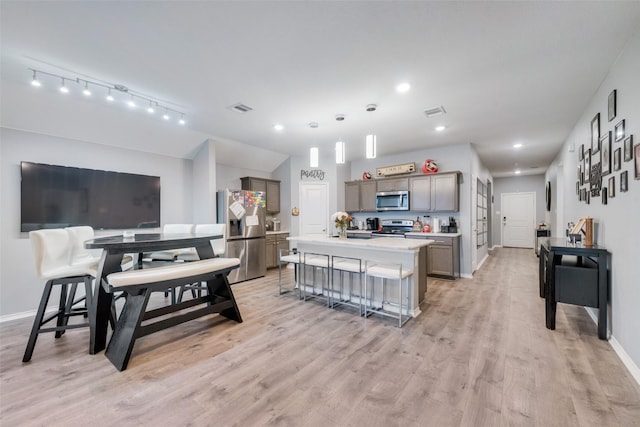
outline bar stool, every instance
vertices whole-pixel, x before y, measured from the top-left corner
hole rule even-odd
[[[96,274],[97,263],[91,260],[87,262],[71,264],[71,253],[73,242],[69,233],[64,229],[44,229],[29,232],[29,235],[35,257],[36,271],[39,278],[47,280],[45,285],[22,361],[26,362],[30,361],[39,334],[45,332],[55,332],[55,337],[60,338],[67,329],[86,327],[93,328],[91,321],[80,324],[68,324],[69,317],[78,315],[87,316],[93,311],[93,300],[92,281]],[[55,313],[45,318],[45,312],[53,286],[61,286],[59,305]],[[83,283],[85,288],[85,297],[75,300],[76,287],[79,283]],[[58,320],[55,327],[43,328],[43,326],[54,319]],[[83,300],[85,307],[74,307]],[[67,290],[70,283],[71,289]]]
[[[331,259],[331,280],[330,285],[331,307],[335,307],[341,305],[357,308],[360,316],[364,314],[363,294],[363,284],[362,275],[365,271],[365,266],[360,258],[338,256],[334,255]],[[345,298],[345,290],[343,273],[349,273],[349,284]],[[354,295],[354,287],[353,274],[355,273],[359,276],[357,291]],[[339,289],[336,289],[335,282],[335,272],[338,272],[339,278]],[[357,304],[352,298],[357,297]],[[337,303],[335,296],[337,291]]]
[[[408,284],[408,278],[413,274],[413,270],[403,269],[402,264],[392,263],[383,263],[376,261],[372,261],[366,260],[365,265],[365,318],[371,314],[378,314],[384,316],[398,319],[398,327],[402,327],[405,322],[409,319],[408,312],[409,305]],[[386,287],[386,280],[397,280],[398,284],[397,289],[398,303],[389,302],[385,299]],[[375,278],[382,278],[382,295],[379,307],[374,307],[375,299]],[[407,293],[403,293],[403,280],[407,278]],[[397,307],[397,312],[394,310],[388,310],[392,307]],[[373,283],[369,283],[369,277],[373,278]],[[406,310],[406,316],[402,315]]]
[[[325,298],[326,305],[330,307],[330,295],[329,290],[330,268],[329,255],[323,254],[305,252],[302,256],[302,282],[300,285],[302,292],[302,298],[305,302],[307,299],[307,284],[306,277],[307,267],[311,267],[312,270],[311,297],[316,298]],[[316,275],[317,269],[320,269],[323,277],[325,272],[327,273],[327,281],[321,279],[320,289],[320,293],[316,293]]]
[[[300,283],[299,284],[300,273],[299,269],[302,259],[302,253],[295,249],[290,249],[280,248],[278,253],[279,285],[279,295],[286,293],[298,291],[298,297],[301,298]],[[282,266],[286,263],[292,263],[294,266],[294,288],[292,289],[283,288],[282,281]]]

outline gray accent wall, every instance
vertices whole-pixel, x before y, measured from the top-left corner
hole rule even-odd
[[[494,179],[493,193],[494,199],[491,215],[493,226],[493,234],[492,239],[494,246],[502,246],[501,234],[502,230],[502,226],[501,195],[507,193],[535,192],[536,218],[536,225],[543,221],[548,224],[546,209],[546,198],[545,175],[528,175]],[[531,230],[532,235],[535,230]]]
[[[24,312],[32,312],[36,309],[45,283],[35,275],[34,260],[28,233],[20,233],[20,161],[28,161],[66,166],[160,176],[161,184],[161,223],[191,222],[193,217],[192,172],[192,161],[109,146],[4,128],[0,128],[0,195],[2,215],[0,226],[0,244],[2,256],[0,260],[0,316],[15,315]],[[121,234],[119,230],[96,231],[98,235]]]
[[[575,188],[577,179],[578,151],[582,145],[590,142],[590,122],[596,114],[600,113],[601,133],[614,130],[614,125],[624,118],[626,135],[633,135],[635,146],[640,144],[640,38],[640,30],[629,42],[582,113],[560,152],[547,172],[547,180],[552,182],[560,203],[553,222],[553,235],[561,235],[567,222],[576,221],[579,217],[588,216],[594,218],[595,238],[596,243],[605,247],[610,253],[610,310],[609,328],[611,332],[611,342],[636,378],[640,383],[640,264],[639,260],[640,226],[638,220],[640,216],[640,180],[634,179],[634,161],[622,162],[622,169],[604,177],[604,185],[612,175],[616,181],[616,197],[608,199],[608,205],[603,205],[600,198],[592,198],[590,204],[578,201]],[[613,89],[617,89],[617,118],[608,122],[608,97]],[[624,170],[629,174],[628,192],[622,193],[619,186],[620,175]],[[612,142],[612,151],[623,146],[622,142]],[[587,333],[596,334],[595,328]],[[589,309],[595,315],[596,309]]]

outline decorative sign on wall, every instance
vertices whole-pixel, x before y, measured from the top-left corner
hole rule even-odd
[[[300,178],[301,180],[306,179],[311,179],[324,180],[325,172],[322,170],[318,169],[314,169],[312,170],[301,170],[300,173]]]
[[[402,174],[406,174],[415,172],[415,162],[403,164],[398,165],[381,167],[376,169],[376,175],[379,177],[397,175]]]

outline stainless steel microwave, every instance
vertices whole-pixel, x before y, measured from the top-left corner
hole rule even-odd
[[[386,192],[376,192],[376,211],[409,211],[409,191],[388,191]]]

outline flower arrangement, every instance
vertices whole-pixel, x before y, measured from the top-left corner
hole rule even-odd
[[[339,212],[334,213],[331,217],[335,224],[335,227],[342,230],[346,229],[351,221],[353,220],[353,217],[348,214],[349,213],[339,211]]]

